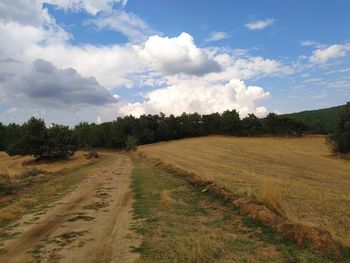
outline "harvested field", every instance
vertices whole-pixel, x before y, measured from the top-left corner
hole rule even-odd
[[[156,144],[139,147],[139,152],[192,173],[204,180],[211,180],[227,190],[239,195],[248,195],[264,202],[273,208],[280,209],[285,216],[297,222],[326,229],[331,232],[334,237],[345,245],[350,246],[350,161],[331,156],[329,149],[325,142],[325,137],[317,136],[298,138],[242,138],[218,136],[195,138]]]

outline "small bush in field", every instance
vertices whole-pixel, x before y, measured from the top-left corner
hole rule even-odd
[[[26,169],[22,171],[22,176],[21,176],[22,178],[31,177],[37,176],[37,175],[46,173],[46,171],[40,169],[34,168],[30,169]]]
[[[14,189],[12,183],[12,181],[10,175],[9,175],[7,170],[4,170],[0,172],[0,195],[5,194],[10,194],[14,193]]]
[[[95,158],[99,158],[99,154],[98,154],[97,150],[92,148],[93,149],[89,149],[87,155],[86,153],[86,158],[88,159]]]
[[[136,138],[132,136],[128,136],[126,142],[126,150],[129,151],[135,151],[137,148],[137,144],[138,142]]]

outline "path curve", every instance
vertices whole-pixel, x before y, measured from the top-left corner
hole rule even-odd
[[[137,261],[138,254],[130,252],[130,247],[137,247],[140,241],[130,228],[132,224],[132,208],[131,173],[132,165],[129,157],[122,154],[113,153],[112,159],[101,168],[88,171],[92,173],[68,194],[52,204],[49,209],[41,214],[29,214],[23,217],[13,229],[12,233],[21,233],[14,239],[6,241],[4,249],[8,252],[0,256],[0,262],[116,262],[121,263]]]

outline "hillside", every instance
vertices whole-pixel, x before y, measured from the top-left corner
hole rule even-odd
[[[305,111],[295,113],[279,115],[281,116],[290,118],[296,121],[300,121],[310,128],[310,132],[317,133],[326,134],[333,133],[334,131],[340,115],[345,109],[345,105],[341,105],[339,106],[315,110]]]

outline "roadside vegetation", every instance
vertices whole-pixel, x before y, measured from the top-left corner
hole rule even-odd
[[[142,245],[133,250],[142,253],[139,262],[266,262],[333,262],[333,259],[325,255],[321,255],[306,248],[301,248],[283,237],[272,229],[252,219],[242,216],[231,204],[217,198],[207,191],[205,187],[192,187],[183,176],[155,167],[153,163],[141,157],[134,157],[133,186],[135,198],[134,211],[139,223],[133,227],[140,234],[144,236]],[[343,259],[337,261],[342,263]]]

